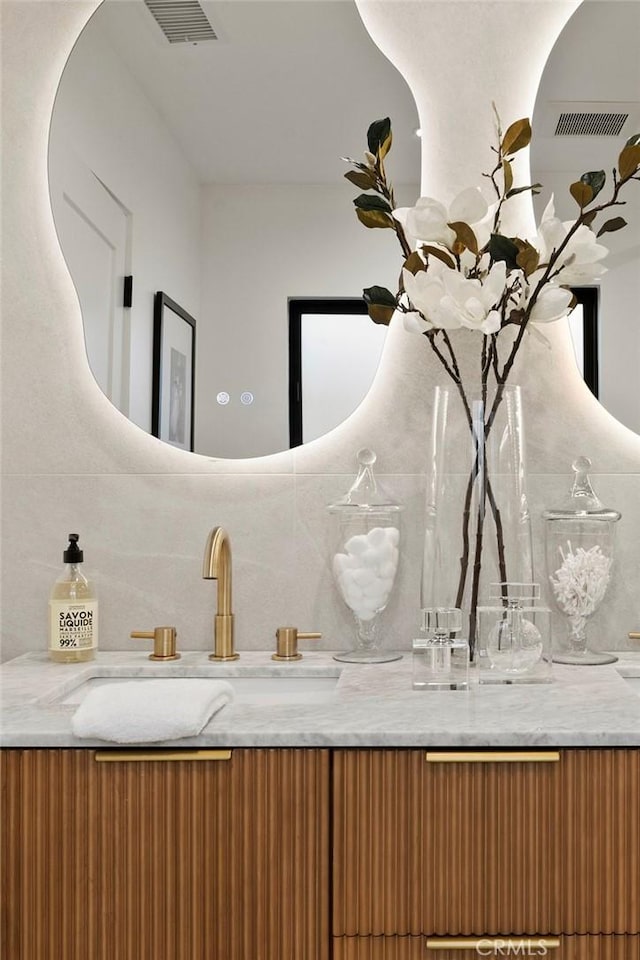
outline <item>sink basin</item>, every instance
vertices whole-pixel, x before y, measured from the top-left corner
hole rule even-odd
[[[235,703],[240,704],[268,705],[313,704],[328,702],[332,699],[339,676],[339,671],[333,676],[248,676],[210,677],[212,683],[222,679],[231,684],[235,693]],[[74,705],[80,704],[91,690],[99,686],[125,682],[133,682],[142,684],[153,678],[121,675],[122,676],[93,676],[54,700],[59,704]],[[208,678],[199,676],[200,680]]]

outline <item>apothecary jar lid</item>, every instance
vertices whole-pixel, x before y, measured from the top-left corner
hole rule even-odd
[[[367,448],[363,448],[358,451],[357,457],[358,465],[358,473],[352,485],[344,496],[327,507],[328,511],[343,516],[364,515],[372,517],[395,514],[403,510],[404,506],[386,495],[384,491],[378,483],[373,472],[373,466],[377,458],[375,452]]]
[[[557,508],[544,511],[543,515],[544,519],[549,521],[576,520],[589,520],[614,523],[621,519],[621,512],[605,507],[594,491],[589,475],[592,464],[590,459],[586,457],[579,457],[571,463],[575,474],[573,485],[569,495],[564,504]]]

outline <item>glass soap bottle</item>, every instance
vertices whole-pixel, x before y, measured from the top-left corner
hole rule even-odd
[[[587,624],[603,601],[611,581],[614,556],[615,527],[622,515],[616,510],[605,507],[594,491],[589,475],[591,461],[585,457],[579,457],[571,464],[575,474],[573,485],[568,499],[560,508],[544,511],[547,572],[549,579],[550,593],[558,610],[566,617],[567,637],[564,645],[554,642],[553,662],[576,665],[597,665],[615,662],[618,657],[602,651],[590,649],[587,640]]]
[[[469,668],[470,654],[468,640],[455,637],[462,629],[462,614],[459,608],[424,608],[422,612],[422,630],[425,636],[413,640],[413,689],[434,691],[443,690],[469,690]]]
[[[366,447],[358,452],[358,475],[346,495],[335,503],[329,505],[328,510],[337,521],[337,544],[332,557],[332,570],[339,593],[352,614],[355,622],[356,645],[347,652],[335,655],[334,659],[345,662],[380,663],[401,659],[401,654],[383,648],[378,629],[379,616],[388,604],[396,578],[399,563],[400,535],[399,516],[403,506],[387,497],[379,486],[372,470],[377,455]]]
[[[88,661],[94,658],[98,643],[98,603],[92,583],[82,573],[80,567],[84,560],[83,551],[78,547],[79,535],[72,533],[69,537],[69,543],[63,554],[65,570],[52,587],[49,603],[49,656],[53,661],[68,663]]]

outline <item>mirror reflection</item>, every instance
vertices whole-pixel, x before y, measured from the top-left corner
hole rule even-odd
[[[640,130],[640,3],[593,0],[581,4],[565,27],[549,57],[540,84],[533,116],[534,135],[531,148],[532,182],[542,182],[545,191],[533,199],[538,222],[552,192],[558,216],[567,221],[575,216],[575,204],[566,187],[586,171],[603,169],[610,179],[612,166],[627,139]],[[640,434],[640,395],[636,387],[640,354],[640,325],[637,318],[640,299],[640,189],[630,189],[619,212],[629,224],[625,229],[602,238],[610,252],[603,262],[608,271],[591,291],[597,307],[597,328],[592,359],[597,367],[598,399],[618,420]],[[580,317],[572,316],[579,366],[582,360],[582,329],[577,326]]]
[[[52,118],[49,154],[50,191],[57,232],[81,304],[89,362],[98,383],[115,405],[137,425],[189,450],[210,457],[257,457],[290,447],[289,370],[289,300],[360,298],[363,287],[376,283],[395,285],[398,259],[384,231],[363,230],[353,213],[353,187],[342,178],[348,168],[341,156],[360,156],[371,120],[391,115],[395,134],[393,178],[399,204],[412,204],[419,193],[420,147],[416,107],[406,83],[369,38],[353,2],[201,0],[199,20],[162,16],[176,7],[155,0],[104,0],[79,37],[62,76]],[[333,329],[333,343],[323,346],[323,363],[334,349],[339,376],[321,375],[308,395],[323,405],[322,385],[325,380],[337,423],[350,414],[369,390],[365,381],[355,396],[349,370],[360,368],[359,338],[348,336],[350,322],[363,319],[348,312]],[[313,352],[302,357],[302,370],[313,370]],[[310,398],[304,416],[314,421]],[[350,388],[341,402],[341,382]],[[374,338],[381,331],[368,323]]]

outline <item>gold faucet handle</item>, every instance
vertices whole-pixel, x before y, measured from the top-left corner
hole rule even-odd
[[[177,631],[175,627],[163,626],[156,627],[154,631],[132,631],[130,635],[132,639],[152,639],[154,643],[153,653],[149,655],[149,659],[155,661],[163,661],[180,659],[180,655],[176,650]]]
[[[296,627],[281,627],[276,631],[277,647],[277,652],[271,656],[274,661],[294,661],[302,659],[302,654],[298,652],[297,646],[298,640],[315,639],[321,639],[321,633],[315,632],[299,632]]]

